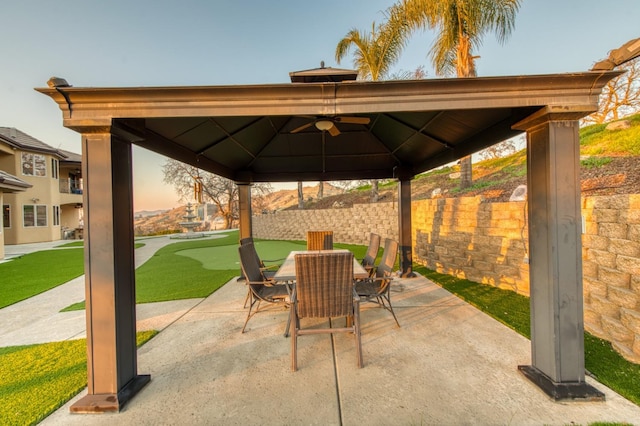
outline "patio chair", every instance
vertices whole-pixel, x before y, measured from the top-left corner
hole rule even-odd
[[[307,250],[333,250],[333,231],[307,231]]]
[[[255,254],[259,261],[261,268],[266,270],[275,268],[277,269],[280,265],[266,265],[266,263],[272,263],[283,262],[285,258],[266,260],[268,259],[261,259],[258,254],[256,250],[254,250]],[[253,237],[248,237],[240,239],[240,245],[248,244],[249,243],[253,244],[255,249],[255,243]]]
[[[255,314],[259,312],[261,302],[272,304],[280,304],[288,307],[290,303],[290,287],[287,283],[279,284],[271,278],[267,278],[264,274],[255,258],[253,244],[250,243],[242,245],[238,248],[239,252],[241,266],[243,274],[246,278],[246,283],[248,286],[249,311],[241,332],[244,333],[247,323]],[[288,336],[290,316],[289,317],[284,335]]]
[[[392,274],[398,251],[398,242],[386,238],[383,256],[379,265],[377,266],[373,277],[356,282],[356,292],[363,302],[372,302],[376,303],[391,313],[398,327],[401,327],[393,309],[390,298],[390,290],[392,279]]]
[[[317,253],[299,254],[295,256],[296,268],[296,284],[293,292],[291,312],[292,338],[292,371],[297,371],[297,336],[312,334],[346,332],[355,334],[357,363],[360,369],[363,365],[359,309],[359,299],[354,290],[353,271],[353,254],[348,252],[337,253]],[[347,317],[347,326],[340,328],[316,328],[302,329],[300,321],[303,318],[330,318]]]
[[[382,255],[378,264],[373,268],[377,268],[376,269],[382,265],[386,265],[386,266],[391,272],[395,268],[398,252],[399,246],[398,242],[394,240],[389,238],[385,238],[384,247]]]
[[[368,271],[370,276],[372,276],[374,272],[375,262],[377,258],[381,239],[380,235],[373,233],[370,234],[370,239],[366,254],[362,260],[361,265]]]
[[[254,244],[252,237],[240,239],[240,245],[242,246],[246,245],[251,247],[251,252],[248,254],[252,257],[251,262],[258,263],[260,269],[264,277],[268,279],[272,279],[277,271],[271,270],[270,269],[278,266],[274,265],[267,267],[265,266],[264,262],[260,259]],[[246,296],[243,307],[246,308],[248,302],[250,298],[250,290],[248,290],[247,296]],[[238,281],[246,281],[246,277],[243,271],[241,275],[238,279]]]

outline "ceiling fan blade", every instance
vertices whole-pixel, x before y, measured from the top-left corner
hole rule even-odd
[[[313,125],[314,123],[315,122],[311,122],[307,123],[290,131],[291,134],[297,133]]]
[[[340,133],[339,129],[336,127],[335,122],[327,131],[334,137],[339,135]]]
[[[339,117],[335,117],[335,121],[338,122],[353,124],[365,124],[363,125],[369,124],[371,118],[367,117],[347,116],[337,116]]]

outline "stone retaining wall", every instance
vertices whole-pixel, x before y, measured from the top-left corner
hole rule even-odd
[[[307,231],[316,230],[334,230],[334,242],[368,245],[369,234],[373,232],[381,235],[382,239],[387,238],[398,239],[398,216],[397,203],[378,203],[376,204],[362,204],[355,207],[320,210],[290,210],[258,215],[253,217],[253,234],[256,238],[291,240],[306,240]]]
[[[640,195],[621,196],[584,198],[582,201],[585,230],[583,238],[583,265],[585,328],[593,334],[607,340],[627,359],[640,363]]]
[[[526,222],[526,206],[524,202],[497,203],[483,203],[481,197],[424,200],[412,203],[413,237],[414,262],[422,264],[433,270],[473,281],[511,290],[529,296],[529,275],[527,247],[528,228]]]
[[[525,202],[485,203],[480,197],[412,201],[413,261],[440,272],[529,295],[528,234]],[[593,334],[609,341],[628,360],[640,363],[640,194],[582,198],[582,213],[584,218],[583,261],[585,329]],[[396,203],[379,203],[339,209],[290,211],[253,216],[253,233],[257,238],[306,240],[306,230],[319,230],[330,229],[334,231],[334,241],[367,245],[370,232],[375,232],[386,238],[398,239],[398,212]]]

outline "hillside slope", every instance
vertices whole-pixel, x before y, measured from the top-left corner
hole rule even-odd
[[[629,125],[629,129],[607,130],[606,124],[589,126],[581,129],[581,182],[582,196],[640,193],[640,114],[625,118]],[[482,196],[487,202],[499,202],[508,201],[514,190],[520,185],[526,185],[526,149],[506,157],[481,161],[473,164],[473,185],[465,190],[459,190],[459,166],[446,167],[430,171],[415,178],[412,182],[412,199],[416,200],[437,197],[451,198],[455,197]],[[310,202],[305,204],[305,208],[331,208],[336,205],[345,206],[369,202],[369,188],[365,188],[347,193]],[[380,202],[391,201],[396,198],[396,183],[391,183],[380,187]]]

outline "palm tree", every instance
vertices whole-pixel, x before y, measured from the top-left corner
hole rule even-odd
[[[404,25],[398,25],[392,26],[378,25],[373,21],[371,31],[368,35],[356,29],[350,30],[344,38],[340,40],[336,48],[335,58],[338,64],[348,53],[351,47],[355,45],[354,64],[360,78],[364,80],[378,81],[389,75],[391,66],[396,63],[408,37],[405,33],[409,29]],[[371,202],[378,202],[378,180],[371,180],[372,187],[371,192]]]
[[[354,64],[361,79],[375,81],[383,79],[389,74],[391,68],[398,60],[408,38],[408,27],[404,25],[396,25],[392,27],[387,25],[377,25],[373,21],[371,33],[367,34],[355,29],[350,30],[344,38],[340,40],[336,48],[335,58],[338,64],[348,53],[351,47],[355,45]]]
[[[297,184],[298,184],[297,188],[298,196],[298,209],[303,209],[304,207],[304,200],[303,183],[302,181],[298,181]]]
[[[484,34],[494,31],[499,42],[504,43],[515,26],[515,16],[522,0],[401,0],[388,9],[387,31],[394,31],[394,28],[401,28],[399,34],[404,37],[410,35],[411,31],[427,28],[436,29],[437,36],[429,53],[437,75],[447,76],[455,73],[459,77],[476,77],[475,61],[478,57],[473,54],[480,47]],[[471,186],[471,155],[461,159],[461,187]],[[399,43],[404,46],[406,39]]]

